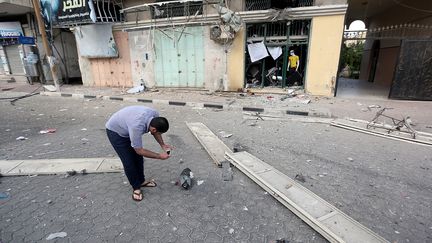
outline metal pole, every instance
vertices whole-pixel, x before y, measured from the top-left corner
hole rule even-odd
[[[288,60],[289,46],[290,42],[289,38],[290,34],[290,29],[291,21],[289,21],[287,22],[287,26],[286,33],[287,37],[285,49],[283,66],[282,79],[282,87],[284,88],[286,85],[286,81],[288,69],[287,70]]]
[[[261,85],[262,89],[264,87],[265,77],[266,77],[265,70],[265,59],[264,57],[262,64],[262,68],[261,73],[262,77],[261,81]],[[264,44],[266,44],[267,27],[267,24],[264,24]]]
[[[42,19],[40,6],[39,4],[39,0],[34,0],[32,1],[35,12],[35,15],[37,20],[40,33],[44,48],[45,49],[53,79],[56,89],[59,93],[60,89],[57,68],[57,64],[55,63],[54,58],[51,47],[50,46],[47,39],[46,31],[43,19]]]

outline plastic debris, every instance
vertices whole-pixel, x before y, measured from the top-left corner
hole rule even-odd
[[[369,110],[373,108],[381,108],[381,106],[379,105],[369,105],[368,108]]]
[[[55,133],[56,131],[57,130],[52,128],[50,129],[42,130],[38,133],[42,134]]]
[[[198,186],[204,183],[204,180],[198,180],[197,183]]]
[[[0,193],[0,199],[6,199],[10,196],[8,194],[4,193]]]
[[[23,136],[20,136],[15,139],[17,140],[26,140],[29,139]]]
[[[248,209],[245,205],[243,208],[244,211],[248,211]]]
[[[60,109],[59,111],[61,112],[69,110],[67,109]]]
[[[55,92],[56,91],[56,87],[53,85],[44,85],[44,87],[43,85],[44,89],[48,90],[50,92]]]
[[[222,132],[218,132],[220,133],[222,137],[227,138],[231,137],[233,134],[227,133],[224,131],[220,131]]]
[[[128,92],[126,93],[132,94],[139,93],[145,91],[145,86],[143,85],[138,85],[140,86],[136,86],[132,88],[131,88],[125,92]]]
[[[354,159],[350,157],[346,158],[351,162],[355,160]]]
[[[87,128],[82,128],[81,131],[87,131]]]
[[[47,143],[43,144],[43,146],[47,146],[52,144],[50,143]]]
[[[234,233],[234,229],[232,228],[229,229],[229,234],[233,234]]]
[[[67,236],[67,233],[65,232],[56,232],[58,233],[53,233],[49,235],[46,239],[46,240],[50,240],[58,238],[63,238]]]

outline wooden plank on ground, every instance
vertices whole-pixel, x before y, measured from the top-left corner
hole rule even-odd
[[[217,166],[221,167],[222,163],[225,159],[225,152],[232,152],[206,125],[197,122],[198,123],[186,123],[189,129],[202,145],[214,161]]]
[[[240,170],[253,180],[304,221],[324,237],[331,242],[352,242],[359,243],[368,242],[372,243],[377,242],[388,242],[383,238],[342,212],[337,208],[273,167],[250,154],[246,152],[237,152],[239,153],[226,152],[226,158]]]
[[[69,158],[65,159],[48,159],[26,160],[0,160],[0,168],[2,176],[40,175],[62,174],[73,170],[78,172],[85,169],[87,173],[97,173],[120,172],[122,171],[122,164],[118,158]]]

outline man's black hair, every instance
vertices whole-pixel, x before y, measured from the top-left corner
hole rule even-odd
[[[163,133],[167,132],[169,128],[169,124],[167,119],[164,117],[156,117],[152,119],[150,123],[150,126],[156,128],[157,131],[161,133]]]

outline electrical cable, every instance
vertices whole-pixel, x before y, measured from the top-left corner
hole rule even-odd
[[[15,102],[21,99],[29,97],[40,94],[40,92],[35,92],[42,87],[42,85],[40,86],[31,92],[25,95],[13,97],[0,97],[0,100],[11,100],[10,102],[13,106]]]

